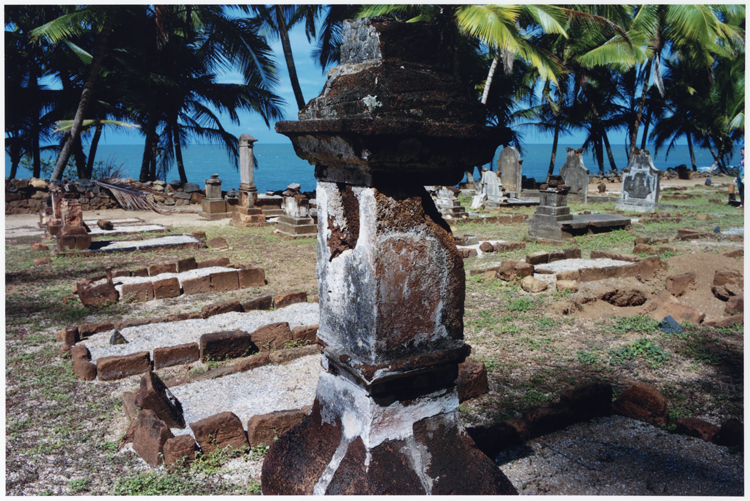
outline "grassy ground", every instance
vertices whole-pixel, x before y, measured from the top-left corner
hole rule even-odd
[[[199,311],[201,304],[225,298],[215,296],[195,297],[187,301],[159,303],[158,311],[137,305],[116,305],[97,311],[87,310],[76,300],[66,301],[76,281],[104,273],[107,267],[132,269],[194,256],[198,260],[228,257],[232,263],[248,262],[266,268],[267,287],[234,294],[249,297],[295,289],[315,296],[315,239],[285,240],[273,234],[273,227],[240,229],[228,227],[201,228],[209,238],[226,237],[231,250],[175,250],[95,256],[52,256],[52,264],[34,268],[32,259],[49,255],[45,252],[29,252],[30,237],[6,242],[6,493],[10,495],[75,494],[250,494],[259,492],[258,478],[227,476],[220,466],[224,457],[203,458],[191,471],[172,474],[148,468],[135,455],[117,451],[116,421],[122,420],[117,384],[79,382],[72,376],[70,359],[60,357],[54,332],[65,326],[104,320],[112,321],[139,315]],[[682,335],[667,335],[656,329],[654,322],[645,317],[568,318],[549,314],[552,304],[567,300],[568,293],[550,292],[532,296],[513,284],[467,276],[465,338],[474,350],[472,356],[486,363],[491,392],[460,406],[465,426],[497,422],[556,399],[568,387],[594,381],[610,381],[617,394],[637,379],[652,382],[667,396],[673,419],[685,416],[701,417],[717,424],[729,417],[743,418],[743,326],[713,330],[699,326],[686,326]],[[575,238],[585,258],[593,248],[632,254],[634,237],[670,237],[682,226],[705,231],[745,225],[740,210],[707,201],[715,189],[699,187],[689,190],[702,198],[666,202],[677,207],[666,212],[683,214],[681,223],[637,223],[629,230]],[[527,224],[508,225],[469,223],[455,225],[456,234],[472,234],[484,239],[521,240],[526,234]],[[495,265],[508,258],[523,259],[527,253],[554,247],[530,243],[526,249],[465,261],[466,270]],[[585,209],[601,212],[612,211],[614,203],[590,204]],[[675,243],[675,255],[691,252],[687,244]],[[716,219],[697,221],[696,214],[712,214]],[[245,451],[245,457],[260,457],[264,451]],[[189,232],[198,228],[173,228],[172,233]],[[718,244],[710,252],[723,252],[729,248]],[[522,208],[513,212],[533,213],[534,208]],[[574,214],[585,208],[573,205]]]

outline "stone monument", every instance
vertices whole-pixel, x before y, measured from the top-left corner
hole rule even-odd
[[[232,214],[232,220],[229,224],[236,227],[247,227],[266,226],[266,221],[265,216],[260,208],[256,207],[257,193],[257,189],[254,183],[254,163],[253,146],[257,139],[248,134],[242,134],[239,139],[239,156],[241,181],[239,191],[239,203],[236,209]]]
[[[317,237],[318,229],[309,212],[309,200],[302,194],[297,193],[283,198],[283,206],[284,214],[278,217],[275,230],[278,233],[291,238]]]
[[[484,124],[483,106],[469,97],[457,79],[451,46],[443,45],[438,27],[419,23],[400,23],[383,17],[343,22],[340,65],[330,71],[323,92],[299,112],[299,122],[277,122],[276,130],[290,138],[298,155],[316,166],[318,214],[317,267],[320,309],[319,337],[324,344],[323,367],[312,408],[302,422],[274,441],[264,461],[261,478],[263,494],[361,495],[366,494],[516,494],[516,490],[491,459],[480,452],[462,428],[455,385],[459,364],[471,351],[463,340],[465,273],[453,236],[423,185],[455,186],[471,166],[489,162],[502,137]]]
[[[572,221],[573,217],[570,213],[570,209],[567,205],[567,195],[563,192],[559,192],[553,188],[544,191],[540,191],[540,203],[533,217],[529,221],[528,237],[541,238],[556,240],[563,240],[564,236],[560,223],[567,221]]]
[[[468,218],[468,214],[465,209],[460,203],[455,194],[449,187],[441,187],[437,192],[436,206],[444,218],[459,219]]]
[[[660,187],[660,171],[655,168],[648,150],[638,150],[632,155],[627,169],[623,170],[623,179],[621,198],[615,208],[617,210],[622,210],[640,212],[649,212],[655,210],[658,204]]]
[[[566,185],[570,187],[568,194],[571,198],[586,204],[588,199],[589,171],[585,168],[583,160],[582,151],[567,148],[567,157],[566,162],[559,171]]]
[[[497,165],[497,171],[504,189],[508,191],[511,198],[520,198],[522,190],[522,162],[519,152],[513,147],[504,147],[500,154]]]
[[[208,219],[218,219],[231,217],[231,214],[228,210],[227,204],[222,195],[221,185],[222,183],[217,174],[213,174],[210,179],[205,181],[205,197],[202,202],[202,210],[199,215]]]

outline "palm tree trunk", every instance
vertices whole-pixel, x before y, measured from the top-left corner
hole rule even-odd
[[[89,71],[88,78],[84,86],[76,113],[71,128],[69,137],[61,150],[51,177],[52,181],[59,179],[70,156],[75,140],[80,135],[80,129],[89,102],[93,93],[94,86],[97,79],[107,44],[109,36],[113,28],[114,20],[112,15],[107,15],[101,31],[97,39]]]
[[[644,129],[642,137],[640,149],[645,150],[647,145],[647,141],[648,131],[650,125],[651,115],[650,110],[648,114],[647,112],[646,118],[644,122]]]
[[[34,107],[35,119],[31,122],[30,131],[32,146],[33,172],[33,177],[41,178],[41,163],[39,138],[40,134],[40,115],[41,111],[39,103],[40,98],[38,80],[40,67],[36,64],[32,64],[31,74],[29,79],[29,83],[34,91]]]
[[[645,102],[648,88],[649,78],[648,76],[650,72],[652,63],[652,59],[649,59],[645,72],[647,76],[645,77],[641,96],[638,102],[638,109],[635,120],[630,139],[630,151],[628,156],[628,160],[635,153],[637,141],[637,137],[640,124],[645,106]]]
[[[79,179],[86,179],[86,165],[87,167],[86,157],[83,151],[80,135],[79,135],[73,144],[72,153],[74,157],[76,165],[77,174]]]
[[[11,161],[11,168],[9,176],[10,180],[15,178],[17,174],[17,170],[20,160],[20,158],[13,158]]]
[[[86,168],[86,172],[88,179],[92,179],[94,161],[96,154],[103,127],[101,123],[98,123],[96,127],[95,132],[90,145],[88,160]]]
[[[489,71],[485,84],[481,100],[482,104],[486,105],[489,93],[489,90],[499,61],[503,50],[498,50],[496,53],[491,65]]]
[[[590,100],[590,106],[595,119],[598,126],[602,132],[602,138],[606,146],[607,151],[610,163],[613,167],[614,171],[617,167],[614,167],[614,161],[612,156],[611,149],[608,139],[606,135],[606,130],[595,105],[593,101],[594,100]],[[599,168],[600,172],[604,173],[603,159],[599,159]]]
[[[150,116],[147,118],[146,131],[146,136],[142,161],[141,171],[139,177],[139,182],[146,182],[153,179],[149,176],[151,175],[150,168],[150,160],[152,152],[152,146],[155,140],[156,130],[156,121],[155,117]]]
[[[556,151],[558,146],[558,142],[560,129],[560,118],[558,117],[555,121],[555,125],[550,163],[548,171],[548,175],[547,180],[549,180],[549,176],[553,175],[554,167],[556,159]]]
[[[280,5],[274,6],[276,14],[278,27],[283,50],[294,94],[300,111],[305,105],[305,103],[299,83],[295,65],[292,54],[291,45],[289,39],[287,26],[285,22],[283,10]]]
[[[605,146],[609,162],[612,169],[612,170],[617,171],[617,167],[616,167],[610,143],[607,136],[606,131],[603,131],[603,139]]]
[[[693,171],[697,171],[697,167],[694,152],[693,146],[692,139],[690,134],[686,134],[691,160],[692,168]]]
[[[182,183],[187,183],[188,181],[185,170],[184,166],[183,159],[180,142],[178,136],[172,128],[173,141],[175,152],[175,157],[177,165],[179,175]]]

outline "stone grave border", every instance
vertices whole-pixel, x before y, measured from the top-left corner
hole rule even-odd
[[[197,262],[195,258],[191,257],[172,263],[159,264],[134,270],[118,270],[110,271],[105,275],[101,275],[76,284],[72,293],[77,293],[84,287],[104,278],[113,279],[120,277],[155,277],[162,273],[179,273],[196,269],[217,266],[231,268],[235,268],[235,271],[228,270],[190,279],[183,280],[181,286],[179,280],[175,277],[153,281],[147,281],[131,284],[123,284],[122,291],[117,302],[146,302],[151,300],[177,297],[184,294],[193,294],[215,292],[225,292],[265,286],[266,282],[264,269],[247,264],[237,264],[231,265],[228,258],[221,258]],[[157,290],[163,291],[157,294]]]
[[[182,314],[121,321],[116,323],[96,323],[64,328],[56,333],[56,340],[61,341],[60,354],[70,353],[74,361],[73,370],[77,377],[84,380],[93,380],[100,372],[99,361],[106,359],[103,363],[116,368],[110,371],[113,375],[103,380],[115,380],[153,370],[155,364],[148,350],[127,355],[98,358],[96,364],[89,362],[90,355],[83,341],[92,335],[110,330],[143,325],[209,317],[230,312],[246,312],[256,310],[268,310],[273,307],[277,309],[293,304],[307,301],[307,292],[288,291],[272,296],[261,296],[242,303],[238,301],[226,301],[204,306],[201,313]],[[155,369],[193,362],[203,359],[202,352],[203,338],[213,334],[202,334],[200,342],[168,347],[154,348],[154,354],[158,349],[165,360]],[[293,342],[296,336],[305,336],[306,340],[312,341],[310,332],[311,326],[303,326],[290,329],[288,342]],[[274,359],[291,356],[297,352],[290,352],[285,354],[274,356]],[[258,328],[255,332],[277,325],[273,323]],[[264,365],[275,362],[270,359]]]
[[[134,451],[151,466],[156,467],[163,463],[171,470],[187,455],[187,462],[193,459],[197,450],[207,441],[201,428],[216,426],[226,428],[227,424],[235,429],[230,439],[224,441],[222,437],[216,437],[210,448],[222,449],[228,446],[237,447],[236,439],[244,446],[256,447],[267,444],[300,422],[310,409],[310,405],[299,409],[287,409],[251,416],[241,434],[237,424],[242,425],[239,417],[228,411],[219,412],[193,423],[185,423],[185,428],[190,427],[196,436],[182,435],[161,440],[161,434],[138,434],[135,429],[140,426],[154,426],[153,423],[138,423],[142,410],[148,410],[146,420],[153,419],[152,412],[158,420],[155,424],[156,428],[164,429],[169,427],[158,415],[165,412],[163,406],[149,400],[149,407],[138,408],[135,403],[140,392],[142,397],[147,386],[141,383],[141,390],[123,392],[121,397],[123,413],[131,424],[119,447],[132,442]],[[229,366],[211,370],[199,374],[166,380],[162,384],[168,388],[246,371],[272,364],[281,365],[298,358],[322,353],[323,342],[316,337],[316,344],[296,348],[260,353]],[[467,357],[459,366],[456,384],[460,403],[486,394],[488,390],[487,370],[483,363]],[[159,456],[152,453],[158,448]],[[168,445],[168,440],[178,439]],[[179,449],[176,455],[172,449]]]

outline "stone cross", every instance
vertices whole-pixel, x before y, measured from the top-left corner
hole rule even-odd
[[[640,212],[649,212],[654,210],[658,204],[660,185],[660,171],[655,167],[648,151],[638,149],[631,157],[628,167],[624,170],[621,198],[615,208],[617,210],[624,210]]]
[[[253,146],[257,139],[248,134],[242,134],[239,138],[239,149],[240,179],[241,181],[239,190],[240,194],[240,207],[253,207],[257,189],[254,183],[254,165]]]
[[[323,367],[312,408],[304,420],[273,443],[264,461],[261,478],[263,494],[340,494],[508,494],[517,492],[491,459],[480,453],[461,426],[455,382],[459,364],[471,351],[463,340],[465,272],[450,228],[440,215],[423,185],[450,186],[458,184],[467,169],[489,162],[502,137],[484,124],[483,107],[464,92],[453,68],[454,59],[435,25],[363,18],[342,24],[341,64],[330,71],[323,92],[299,112],[299,122],[277,122],[276,131],[289,136],[298,155],[316,166],[318,213],[317,268],[320,311],[319,337],[324,344]]]
[[[503,186],[506,190],[516,193],[515,197],[520,197],[522,189],[522,161],[519,153],[517,149],[513,147],[504,147],[498,159],[497,171]]]
[[[580,200],[585,204],[587,201],[589,182],[589,170],[584,167],[582,152],[567,147],[567,157],[566,162],[560,170],[560,174],[564,180],[565,185],[570,186],[569,193],[570,197]]]

